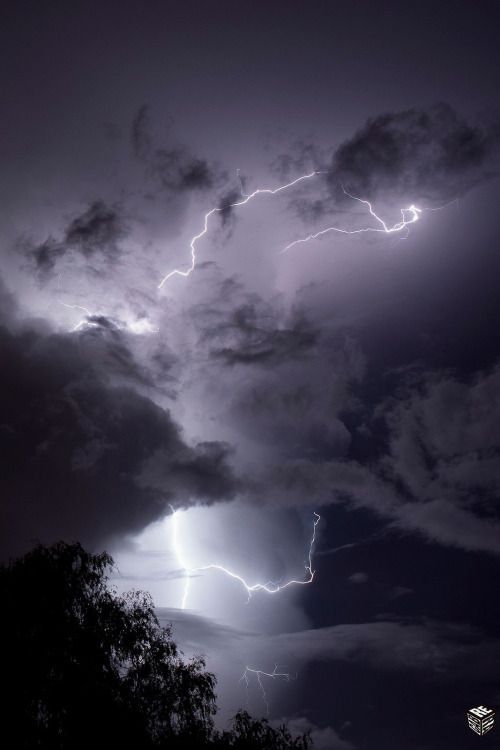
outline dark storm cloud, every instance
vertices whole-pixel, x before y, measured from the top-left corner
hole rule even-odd
[[[303,311],[295,308],[285,314],[278,300],[266,302],[258,295],[245,292],[239,283],[233,279],[226,279],[219,287],[220,293],[216,295],[225,302],[217,305],[215,300],[192,307],[192,317],[200,332],[200,345],[208,346],[208,354],[214,360],[230,366],[239,365],[251,365],[271,367],[309,355],[317,344],[319,333],[312,325]]]
[[[500,386],[500,368],[478,373],[471,382],[462,382],[446,374],[425,373],[419,385],[412,382],[407,391],[379,405],[374,411],[373,430],[379,437],[378,456],[363,464],[349,456],[327,460],[295,457],[266,468],[256,486],[256,495],[268,497],[270,502],[301,505],[305,496],[310,504],[347,503],[349,507],[370,509],[388,520],[393,528],[405,532],[415,532],[434,542],[463,549],[500,553],[500,526],[498,508],[500,489],[500,445],[496,426],[500,417],[497,394]]]
[[[83,213],[71,220],[60,239],[48,238],[40,244],[34,247],[28,244],[25,248],[25,253],[34,263],[38,273],[42,276],[47,276],[54,272],[58,262],[68,253],[76,253],[88,261],[98,256],[106,263],[116,260],[120,252],[118,243],[125,236],[126,232],[124,221],[117,208],[108,206],[102,201],[93,201]]]
[[[146,489],[155,488],[159,493],[164,492],[169,483],[179,488],[176,495],[177,502],[187,507],[192,500],[198,498],[207,501],[212,501],[228,499],[233,496],[237,488],[237,484],[227,463],[230,449],[228,445],[218,442],[205,442],[197,443],[195,450],[179,443],[175,455],[174,461],[166,460],[165,447],[160,443],[156,449],[151,449],[147,458],[145,458],[140,472],[136,478],[137,484]]]
[[[223,194],[219,200],[218,205],[219,212],[218,213],[222,226],[227,226],[234,215],[234,204],[242,200],[242,193],[236,189],[232,189]]]
[[[26,250],[26,254],[31,258],[34,263],[38,273],[42,276],[46,276],[52,273],[57,263],[65,254],[67,249],[63,243],[57,241],[52,238],[49,238],[35,247],[30,247]]]
[[[385,193],[417,199],[440,201],[459,197],[476,185],[495,174],[497,170],[492,161],[497,152],[500,135],[498,127],[488,128],[471,125],[448,105],[441,103],[426,109],[416,109],[384,114],[369,120],[354,136],[339,147],[333,156],[328,177],[332,189],[336,191],[340,183],[357,196],[372,198]]]
[[[231,386],[231,398],[221,405],[219,419],[238,426],[239,435],[257,446],[269,448],[254,476],[259,485],[255,495],[271,503],[286,504],[288,477],[295,462],[311,460],[320,464],[327,458],[345,456],[350,442],[350,433],[339,417],[339,409],[348,409],[351,402],[350,385],[363,376],[364,356],[349,338],[333,342],[323,338],[313,325],[297,325],[301,318],[300,312],[283,314],[276,299],[273,305],[259,307],[263,315],[259,327],[267,331],[265,339],[268,349],[257,350],[252,341],[229,329],[229,344],[215,348],[231,350],[230,360],[212,356],[211,363],[218,378],[224,378]],[[213,336],[218,336],[221,318],[210,319],[205,314],[204,323]],[[297,482],[297,493],[292,491],[291,496],[296,499],[305,485]],[[288,331],[283,342],[274,332]],[[311,504],[318,500],[312,492],[309,496]],[[215,349],[209,338],[209,353]]]
[[[312,142],[308,142],[303,139],[299,139],[293,143],[287,153],[283,153],[276,157],[272,164],[272,170],[283,180],[289,180],[294,178],[298,174],[302,174],[309,173],[313,171],[321,171],[327,169],[327,157],[325,151]]]
[[[0,492],[2,498],[0,531],[4,553],[17,553],[36,539],[46,542],[59,538],[76,539],[93,546],[102,544],[112,536],[137,531],[167,512],[169,503],[211,502],[230,498],[234,491],[234,480],[227,465],[225,446],[214,442],[189,447],[169,414],[135,389],[146,377],[127,351],[125,339],[111,327],[95,328],[78,335],[62,335],[31,326],[22,326],[11,332],[3,325],[0,329],[0,354],[3,364],[0,375],[0,453],[2,466]],[[152,459],[156,470],[154,477],[151,467]]]
[[[451,376],[427,374],[418,388],[413,387],[405,398],[391,400],[380,410],[389,429],[389,451],[381,463],[382,471],[402,488],[409,497],[420,502],[406,504],[400,511],[397,523],[402,526],[419,528],[427,535],[444,543],[457,544],[467,549],[487,549],[500,553],[500,530],[498,508],[500,492],[500,441],[497,427],[500,416],[498,393],[500,386],[500,367],[496,366],[491,371],[478,373],[470,382],[463,382]]]
[[[347,201],[343,189],[358,197],[371,200],[387,198],[391,200],[414,202],[426,201],[429,207],[437,207],[443,203],[460,197],[476,186],[496,176],[499,171],[500,126],[498,122],[490,124],[471,124],[448,104],[440,103],[427,108],[406,110],[381,114],[368,120],[354,135],[339,146],[329,158],[311,143],[300,141],[293,145],[289,153],[281,155],[273,163],[273,167],[284,179],[316,169],[324,174],[327,190],[313,196],[304,193],[293,199],[290,206],[305,222],[314,223],[326,215],[335,214]]]
[[[148,171],[159,183],[163,189],[175,193],[199,190],[208,190],[215,186],[221,178],[221,174],[215,167],[210,165],[205,159],[192,155],[187,147],[183,145],[167,147],[156,147],[151,131],[151,121],[149,107],[143,104],[135,115],[131,130],[131,140],[132,150],[135,157],[146,164]]]
[[[205,160],[191,157],[181,148],[176,149],[157,149],[155,153],[155,160],[153,169],[164,188],[173,191],[206,190],[213,187],[215,178],[211,169]]]
[[[182,646],[197,651],[204,647],[216,652],[234,651],[245,654],[250,651],[260,663],[288,663],[291,669],[307,664],[334,662],[360,663],[375,670],[394,672],[421,672],[443,681],[450,681],[457,677],[478,680],[495,679],[497,658],[500,653],[500,641],[475,627],[465,624],[419,618],[415,620],[392,620],[385,617],[367,622],[345,623],[318,628],[279,633],[263,638],[254,632],[238,630],[181,610],[161,608],[157,612],[163,624],[172,623],[182,635]]]
[[[378,670],[422,671],[444,680],[458,677],[481,681],[496,677],[495,670],[497,656],[500,652],[500,641],[488,637],[483,633],[467,625],[433,621],[401,622],[383,621],[336,625],[322,628],[281,634],[270,638],[267,646],[277,659],[284,653],[293,653],[297,661],[316,662],[339,661],[360,662]]]
[[[500,407],[497,396],[500,385],[500,365],[488,371],[476,373],[474,377],[464,381],[447,374],[424,373],[419,383],[410,386],[404,396],[390,399],[377,411],[389,427],[389,453],[384,462],[386,470],[393,476],[397,476],[412,495],[428,497],[459,498],[465,504],[479,504],[488,512],[488,500],[500,492],[500,436],[496,427],[500,418]],[[495,505],[491,504],[489,510],[493,512]]]
[[[441,498],[427,499],[423,496],[408,497],[400,493],[397,478],[393,481],[385,477],[381,466],[376,464],[368,468],[355,461],[343,460],[320,461],[305,459],[297,459],[284,462],[266,471],[251,487],[249,496],[264,497],[271,503],[302,506],[307,498],[308,505],[319,507],[335,503],[341,503],[353,508],[367,508],[388,521],[392,529],[420,534],[430,541],[467,550],[483,551],[500,554],[500,524],[495,516],[485,516],[473,507],[463,507],[455,500]]]
[[[211,349],[211,356],[229,365],[243,365],[260,364],[264,366],[273,366],[285,361],[299,357],[311,351],[317,341],[317,333],[304,316],[297,314],[283,327],[276,327],[276,319],[263,311],[262,306],[255,303],[247,303],[232,311],[228,320],[220,325],[214,335],[218,341],[225,342]]]
[[[110,208],[101,201],[94,201],[84,213],[74,219],[67,228],[65,235],[65,242],[72,247],[78,247],[85,257],[89,257],[98,251],[116,252],[116,243],[123,237],[125,232],[122,219],[116,208]]]
[[[147,369],[137,361],[130,349],[126,338],[121,331],[116,321],[101,315],[90,315],[85,318],[79,338],[79,352],[93,372],[105,379],[113,378],[114,382],[119,382],[126,385],[151,387],[153,382]],[[82,361],[82,368],[85,372],[85,365]]]

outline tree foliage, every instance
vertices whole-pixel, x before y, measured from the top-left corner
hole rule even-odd
[[[285,725],[275,728],[270,725],[267,720],[255,720],[245,711],[239,711],[234,718],[232,731],[222,733],[220,740],[221,748],[235,750],[307,750],[311,742],[309,734],[293,737]]]
[[[185,661],[172,638],[171,629],[159,626],[150,595],[135,591],[119,597],[110,588],[107,580],[114,561],[107,553],[91,555],[79,544],[60,543],[49,547],[39,546],[23,557],[0,569],[0,599],[2,606],[0,637],[3,682],[8,691],[3,706],[2,736],[8,740],[7,747],[59,750],[104,747],[168,748],[207,747],[240,750],[308,748],[308,736],[293,739],[285,726],[276,730],[265,721],[255,721],[243,710],[236,715],[232,729],[221,733],[214,729],[213,718],[216,712],[215,676],[206,670],[202,657]]]

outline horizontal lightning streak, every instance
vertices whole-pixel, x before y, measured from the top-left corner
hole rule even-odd
[[[381,226],[377,227],[367,227],[351,230],[343,229],[335,226],[331,226],[302,238],[293,241],[284,247],[280,253],[284,253],[296,245],[308,242],[319,238],[331,232],[351,235],[371,232],[378,233],[391,234],[400,232],[405,229],[410,225],[418,221],[422,210],[413,204],[406,208],[400,209],[401,216],[401,220],[390,226],[379,216],[375,212],[370,201],[358,197],[351,194],[342,186],[343,193],[350,198],[368,206],[369,212]]]
[[[313,580],[315,572],[312,568],[312,554],[316,536],[316,528],[320,520],[320,515],[314,511],[313,531],[309,547],[308,558],[308,563],[304,566],[307,574],[306,578],[302,580],[292,579],[283,584],[278,584],[271,581],[263,583],[248,584],[244,578],[231,570],[219,564],[213,564],[191,568],[184,562],[178,539],[178,511],[174,511],[172,507],[173,513],[173,526],[172,530],[173,540],[173,548],[181,567],[186,573],[185,583],[181,606],[182,610],[186,608],[188,592],[189,592],[189,578],[191,573],[212,570],[217,570],[240,582],[248,594],[248,602],[253,593],[259,591],[264,591],[269,594],[275,594],[292,585],[309,585]]]

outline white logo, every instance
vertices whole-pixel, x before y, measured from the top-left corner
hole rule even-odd
[[[484,706],[478,706],[467,711],[467,715],[468,725],[470,729],[479,735],[484,735],[493,728],[494,724],[495,711]]]

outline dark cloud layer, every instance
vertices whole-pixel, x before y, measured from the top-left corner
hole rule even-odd
[[[393,528],[422,535],[431,541],[468,550],[477,550],[500,554],[500,523],[498,511],[498,499],[500,491],[500,447],[497,440],[499,371],[496,366],[492,371],[478,373],[470,382],[462,382],[449,374],[425,372],[419,385],[412,382],[408,389],[375,406],[364,427],[368,435],[377,434],[376,447],[369,460],[359,461],[355,447],[338,457],[321,455],[311,458],[303,454],[267,467],[257,484],[256,491],[260,497],[265,491],[270,502],[301,505],[304,497],[318,506],[344,502],[354,508],[366,508],[389,520]],[[324,428],[329,421],[328,412],[323,412]]]
[[[219,572],[193,576],[187,603],[206,617],[168,609],[161,616],[176,623],[175,638],[194,650],[214,651],[221,703],[234,710],[248,698],[251,712],[265,712],[258,681],[238,682],[246,664],[272,673],[275,663],[295,677],[288,682],[263,678],[272,716],[292,716],[298,730],[314,726],[316,746],[341,750],[460,750],[473,743],[464,711],[481,702],[498,704],[499,610],[494,591],[500,565],[498,299],[498,174],[498,10],[493,3],[352,3],[127,2],[120,4],[80,3],[10,4],[0,23],[2,97],[2,270],[20,307],[74,333],[62,335],[39,322],[18,321],[12,297],[0,294],[0,541],[5,555],[21,552],[33,539],[75,538],[95,549],[123,549],[130,575],[122,585],[151,588],[159,605],[181,605],[183,565],[221,561],[249,578],[302,576],[314,509],[322,515],[313,549],[314,585],[288,588],[275,597],[256,592],[248,604],[242,587]],[[342,189],[373,202],[376,212],[391,224],[410,203],[429,210],[461,198],[443,211],[424,212],[407,236],[330,234],[280,255],[285,244],[333,225],[348,230],[377,225],[366,206],[345,197]],[[189,269],[191,237],[203,229],[203,215],[217,206],[198,245],[196,272],[156,287],[172,269]],[[176,507],[223,502],[237,495],[236,504],[179,514],[176,550],[170,522],[147,525]],[[246,208],[231,207],[258,187],[274,188],[315,170],[323,172],[273,197],[263,195]],[[24,266],[8,250],[19,236],[35,239],[18,245]]]
[[[312,323],[304,310],[298,307],[286,310],[279,296],[268,301],[256,293],[250,293],[236,278],[227,278],[215,284],[208,301],[192,305],[190,317],[197,330],[199,347],[207,352],[210,359],[228,366],[241,365],[273,368],[288,362],[312,356],[319,341],[320,331]]]
[[[230,312],[226,320],[220,322],[216,329],[212,328],[210,335],[215,341],[211,349],[211,356],[222,361],[228,365],[243,365],[260,364],[264,366],[274,366],[286,361],[297,358],[309,352],[317,342],[317,333],[312,327],[305,316],[296,313],[292,315],[292,319],[280,326],[279,320],[266,309],[259,300],[243,304]]]
[[[448,104],[438,104],[427,109],[414,109],[381,115],[369,120],[353,137],[342,144],[334,154],[327,179],[335,192],[342,183],[346,189],[360,197],[375,198],[382,193],[416,200],[425,199],[433,202],[453,199],[458,197],[496,173],[498,165],[492,164],[492,158],[497,155],[500,133],[498,127],[474,126],[462,117]]]
[[[57,264],[66,254],[74,252],[83,257],[84,261],[89,261],[98,255],[105,264],[116,260],[120,253],[118,242],[126,235],[126,228],[122,217],[117,207],[107,206],[103,201],[97,200],[92,203],[83,213],[71,220],[60,239],[48,238],[43,242],[35,247],[29,245],[24,251],[34,264],[39,275],[45,277],[54,272]]]
[[[427,208],[436,208],[447,202],[462,197],[472,189],[495,177],[499,172],[500,124],[495,120],[473,124],[447,103],[439,103],[426,108],[416,108],[381,114],[367,120],[357,132],[334,150],[331,156],[311,142],[299,141],[291,146],[289,153],[281,154],[273,163],[274,170],[285,180],[315,170],[325,175],[327,190],[312,196],[307,192],[293,198],[290,205],[301,219],[313,225],[327,215],[333,215],[349,201],[343,190],[359,198],[371,200],[388,200],[397,204],[423,203]]]
[[[116,208],[110,208],[101,201],[94,201],[84,213],[74,219],[69,225],[65,234],[65,240],[68,245],[78,247],[85,257],[90,257],[96,252],[107,248],[109,252],[116,250],[116,243],[123,236],[125,232],[122,220]]]
[[[228,564],[253,576],[292,573],[275,565],[281,549],[293,548],[301,575],[313,509],[322,514],[314,547],[314,584],[247,600],[242,589],[219,572],[193,581],[187,605],[222,619],[224,626],[185,612],[162,612],[178,625],[175,636],[194,648],[215,650],[220,699],[235,710],[247,697],[256,713],[266,711],[257,681],[239,683],[245,664],[271,672],[276,662],[298,679],[264,682],[273,716],[293,716],[298,730],[315,725],[314,739],[331,749],[463,750],[473,742],[464,711],[481,702],[498,704],[499,610],[494,590],[500,561],[499,505],[498,234],[498,128],[498,56],[500,47],[497,3],[375,2],[177,3],[90,3],[8,3],[0,25],[2,98],[2,269],[20,306],[74,333],[63,335],[38,322],[17,321],[12,297],[0,294],[0,541],[5,555],[26,549],[32,539],[75,538],[94,548],[131,547],[129,585],[153,589],[158,603],[180,605],[181,582],[167,580],[204,553],[202,537],[211,535],[209,563],[217,559],[228,536]],[[404,243],[382,234],[331,235],[279,255],[286,243],[333,225],[349,230],[376,224],[365,206],[346,198],[340,187],[371,201],[380,217],[397,222],[401,205],[435,209],[460,196],[456,204],[436,213],[424,212]],[[221,502],[235,495],[237,505],[210,509],[200,530],[195,509],[179,518],[180,563],[167,523],[144,528],[174,506]],[[245,210],[230,207],[257,187],[275,187],[314,170],[325,172],[274,197],[262,196]],[[203,229],[203,214],[218,207],[198,245],[196,272],[157,287],[166,272],[190,267],[189,238]],[[19,236],[35,239],[18,245],[24,266],[8,250]],[[141,557],[157,547],[162,554],[154,565]],[[276,160],[284,142],[295,144]],[[145,530],[134,542],[124,536]]]
[[[236,189],[232,189],[225,192],[220,198],[218,204],[218,213],[222,226],[229,224],[234,215],[234,204],[242,200],[242,192]]]
[[[162,188],[173,193],[179,193],[197,190],[203,191],[213,188],[221,177],[220,173],[203,158],[192,155],[187,147],[183,145],[164,147],[156,147],[151,130],[151,119],[148,105],[142,105],[134,117],[131,130],[131,143],[134,156],[146,164],[149,172],[159,183]]]
[[[234,492],[235,484],[226,460],[227,449],[220,443],[205,443],[191,448],[168,413],[137,391],[148,378],[135,363],[124,340],[116,330],[97,328],[73,336],[56,334],[30,325],[10,332],[4,325],[0,330],[0,349],[2,362],[0,394],[2,419],[0,429],[2,520],[0,525],[3,554],[14,553],[26,548],[33,540],[76,539],[93,546],[101,546],[109,537],[139,530],[168,511],[169,501],[186,504],[229,499]]]

